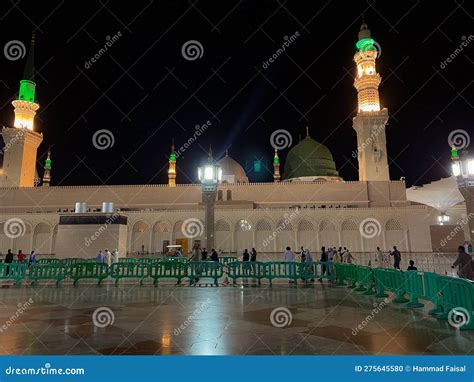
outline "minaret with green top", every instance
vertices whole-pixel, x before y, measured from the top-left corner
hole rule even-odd
[[[273,178],[274,176],[274,181],[275,183],[280,182],[281,177],[280,174],[280,162],[277,149],[275,149],[274,157],[273,161],[274,173]]]
[[[175,187],[176,183],[176,156],[174,142],[174,138],[171,146],[171,150],[169,158],[168,182],[169,187]]]
[[[51,156],[51,151],[49,150],[48,149],[47,158],[45,161],[44,168],[44,173],[43,177],[42,186],[48,187],[49,185],[50,187],[51,173],[51,163],[52,165]]]
[[[23,76],[21,81],[17,98],[13,102],[15,116],[14,127],[4,127],[1,132],[6,146],[8,149],[4,151],[3,168],[3,173],[0,179],[0,187],[35,187],[35,181],[37,150],[43,139],[42,133],[35,132],[34,120],[39,105],[36,101],[35,93],[36,87],[34,80],[35,69],[34,68],[34,48],[35,42],[33,34],[30,48],[26,62]]]

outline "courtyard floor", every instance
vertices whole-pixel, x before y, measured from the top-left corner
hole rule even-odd
[[[257,286],[189,286],[161,285],[157,287],[124,283],[118,287],[109,284],[101,286],[83,283],[76,287],[66,283],[58,289],[53,285],[42,285],[32,288],[28,286],[1,286],[0,291],[0,354],[21,355],[104,354],[108,355],[133,354],[251,355],[348,354],[474,354],[474,332],[454,329],[445,321],[440,321],[426,315],[431,306],[416,310],[408,309],[399,304],[380,304],[384,300],[364,295],[347,288],[318,283],[309,287],[293,287],[285,283]]]

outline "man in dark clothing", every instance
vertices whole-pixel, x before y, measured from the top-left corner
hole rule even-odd
[[[393,246],[394,251],[390,254],[394,257],[394,268],[400,270],[401,254],[398,250],[396,246]]]
[[[206,261],[208,256],[208,251],[207,253],[206,248],[203,248],[203,252],[202,250],[201,255],[202,261]]]
[[[416,268],[418,267],[414,266],[414,262],[415,261],[411,260],[409,261],[409,265],[407,269],[409,271],[415,271],[418,269]]]
[[[466,252],[464,246],[458,246],[458,256],[452,267],[458,266],[459,268],[458,274],[460,278],[462,278],[470,280],[474,280],[474,274],[472,257]]]
[[[257,253],[255,249],[256,248],[252,248],[251,252],[250,261],[252,262],[256,262],[257,254]]]
[[[216,250],[214,249],[212,249],[211,254],[211,261],[217,262],[219,261],[218,256],[218,254]]]
[[[247,249],[245,249],[243,255],[243,260],[244,262],[249,261],[250,257],[250,254],[249,254]]]
[[[321,249],[321,256],[320,261],[323,262],[327,262],[327,253],[324,246]],[[326,264],[322,265],[322,275],[325,275],[326,273]],[[322,278],[320,278],[319,281],[322,282]]]
[[[13,258],[14,256],[11,250],[12,249],[8,249],[8,251],[5,258],[5,264],[10,264],[13,262]],[[9,274],[10,266],[8,265],[6,268],[6,275],[8,275]]]

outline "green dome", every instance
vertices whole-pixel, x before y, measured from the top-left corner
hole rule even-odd
[[[327,147],[307,136],[306,138],[300,141],[296,146],[291,149],[286,158],[283,179],[285,180],[306,177],[339,177],[339,174],[337,170],[331,153]]]

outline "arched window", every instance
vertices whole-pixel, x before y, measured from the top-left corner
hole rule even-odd
[[[231,190],[227,190],[226,193],[226,199],[228,200],[232,200],[232,192]]]
[[[218,190],[218,193],[217,198],[219,201],[223,200],[223,192],[222,190]]]

